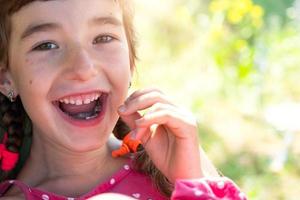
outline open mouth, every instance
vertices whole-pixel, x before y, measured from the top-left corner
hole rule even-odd
[[[60,102],[59,103],[59,108],[66,114],[75,119],[82,120],[87,120],[95,118],[98,116],[102,109],[103,101],[99,98],[93,101],[88,104],[77,105],[71,104],[67,104]]]
[[[79,122],[83,122],[94,121],[100,118],[103,114],[106,100],[108,95],[105,93],[94,93],[96,94],[85,95],[78,97],[74,98],[68,97],[70,98],[63,98],[59,100],[54,102],[55,107],[60,111],[64,118],[71,122],[71,123],[75,121]]]

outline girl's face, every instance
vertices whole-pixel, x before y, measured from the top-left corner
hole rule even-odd
[[[126,97],[131,75],[128,46],[122,19],[122,12],[117,2],[110,0],[54,0],[50,1],[36,1],[24,7],[12,16],[12,29],[9,53],[9,71],[16,89],[20,96],[24,106],[33,123],[34,134],[44,142],[53,142],[73,150],[82,151],[97,148],[105,143],[115,124],[118,117],[117,110]]]

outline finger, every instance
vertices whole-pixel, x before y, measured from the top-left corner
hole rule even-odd
[[[172,104],[167,104],[162,102],[158,102],[156,103],[155,103],[148,109],[146,113],[150,114],[151,113],[162,110],[167,110],[175,112],[177,112],[178,108],[176,107]]]
[[[181,113],[175,112],[171,110],[166,109],[162,109],[154,112],[148,113],[147,112],[144,116],[137,120],[135,122],[138,129],[149,127],[150,127],[154,124],[160,125],[164,125],[170,129],[174,134],[175,136],[179,137],[184,138],[187,136],[186,134],[191,127],[196,127],[196,121],[194,120],[189,119],[186,115],[184,115]]]
[[[131,113],[135,112],[149,108],[155,104],[158,103],[160,103],[172,105],[174,106],[167,98],[166,96],[161,93],[154,91],[152,91],[152,92],[141,95],[134,98],[129,101],[128,101],[121,107],[120,112],[122,112],[123,115],[131,114]]]
[[[171,125],[170,127],[175,129],[179,127],[175,122],[175,121],[178,122],[180,121],[177,116],[173,113],[167,110],[161,110],[157,111],[145,114],[144,116],[139,119],[138,119],[135,121],[136,125],[136,127],[142,128],[151,126],[153,124],[157,124],[161,125],[166,124]],[[170,123],[171,118],[173,122],[174,123]]]
[[[133,130],[135,131],[132,131],[132,135],[131,136],[133,139],[140,140],[145,148],[145,145],[149,138],[151,134],[150,129],[149,127],[144,127],[142,128],[137,128]]]
[[[131,130],[134,130],[136,127],[136,123],[134,122],[142,117],[138,112],[134,112],[136,113],[133,113],[129,115],[120,115],[121,119],[128,125]]]
[[[144,89],[138,90],[134,92],[129,96],[125,102],[125,105],[127,101],[131,101],[130,100],[142,95],[148,93],[153,92],[157,92],[162,94],[162,93],[159,89],[155,88],[146,88],[148,89]]]

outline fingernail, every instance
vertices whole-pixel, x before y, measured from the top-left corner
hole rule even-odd
[[[123,104],[120,108],[119,106],[119,110],[118,108],[119,112],[125,112],[126,110],[126,108]]]

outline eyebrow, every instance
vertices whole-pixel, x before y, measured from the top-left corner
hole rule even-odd
[[[21,40],[22,40],[37,32],[45,32],[50,30],[57,29],[61,27],[59,24],[53,23],[44,23],[42,24],[35,24],[29,25],[21,35]]]
[[[21,35],[21,40],[22,40],[37,32],[45,32],[50,30],[62,28],[60,27],[62,26],[56,23],[43,23],[41,24],[35,24],[29,25]],[[89,21],[89,25],[97,25],[110,24],[116,26],[122,26],[123,24],[120,20],[114,17],[94,17]]]
[[[89,22],[89,25],[96,25],[94,24],[98,25],[109,24],[116,26],[122,26],[123,24],[118,18],[114,17],[96,17],[92,18]]]

